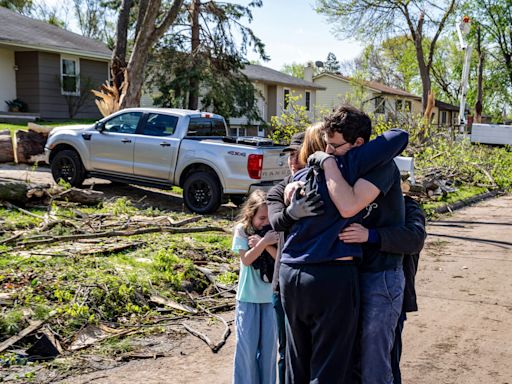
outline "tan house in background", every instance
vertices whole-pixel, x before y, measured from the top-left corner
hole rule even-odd
[[[322,109],[331,110],[344,102],[348,102],[358,106],[362,104],[365,112],[377,115],[383,115],[386,119],[391,118],[398,114],[410,114],[414,115],[422,112],[421,98],[405,91],[387,86],[373,81],[357,81],[339,74],[325,72],[316,76],[312,79],[315,84],[325,87],[325,90],[317,92],[317,106]]]
[[[315,107],[317,103],[317,92],[325,89],[322,85],[292,76],[270,68],[259,65],[247,65],[242,71],[253,83],[257,92],[257,100],[259,111],[264,123],[248,121],[247,117],[233,118],[228,118],[232,135],[238,135],[260,136],[265,137],[267,134],[265,127],[270,125],[272,116],[278,116],[284,112],[288,107],[286,100],[288,95],[295,96],[299,96],[297,104],[305,106],[311,122],[315,120]]]
[[[373,114],[378,117],[383,116],[385,120],[391,120],[402,117],[414,117],[422,114],[422,108],[421,97],[415,95],[400,89],[395,88],[373,81],[358,81],[339,74],[324,72],[312,78],[312,82],[326,88],[317,92],[317,105],[320,110],[330,111],[343,102],[347,102],[359,107],[361,103],[365,112]],[[459,107],[436,99],[432,117],[432,124],[444,127],[453,127],[457,126]]]

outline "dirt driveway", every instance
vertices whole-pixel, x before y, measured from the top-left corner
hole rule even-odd
[[[475,206],[466,208],[429,225],[428,230],[430,235],[421,257],[417,281],[420,311],[409,316],[405,329],[403,364],[404,383],[423,384],[446,384],[450,383],[471,384],[512,384],[512,195],[483,202]],[[63,383],[92,383],[96,384],[119,383],[173,383],[218,384],[231,382],[232,359],[234,347],[233,333],[218,354],[213,354],[204,343],[190,336],[183,339],[173,350],[172,356],[151,360],[136,360],[119,367],[67,379]],[[214,340],[220,330],[212,329],[210,334]],[[225,319],[233,320],[233,313],[226,313]],[[8,170],[0,171],[0,177],[5,177]],[[49,178],[48,174],[35,176]],[[125,187],[132,191],[135,187]]]

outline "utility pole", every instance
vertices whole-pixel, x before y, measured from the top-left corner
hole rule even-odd
[[[464,60],[461,83],[460,103],[459,114],[459,132],[464,134],[467,121],[465,117],[465,108],[468,84],[470,62],[471,58],[472,47],[468,45],[464,38],[470,31],[471,20],[468,16],[464,16],[461,22],[457,26],[457,31],[459,39],[460,49],[465,52]]]

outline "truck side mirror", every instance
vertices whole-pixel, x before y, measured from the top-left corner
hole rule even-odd
[[[105,123],[100,121],[98,121],[97,123],[96,121],[94,128],[100,132],[103,132],[105,129]]]

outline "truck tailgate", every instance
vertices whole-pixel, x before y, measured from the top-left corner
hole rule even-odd
[[[269,147],[265,148],[262,148],[264,152],[263,161],[263,166],[261,180],[263,181],[282,180],[290,173],[287,162],[287,157],[282,151],[283,148],[276,148]]]

